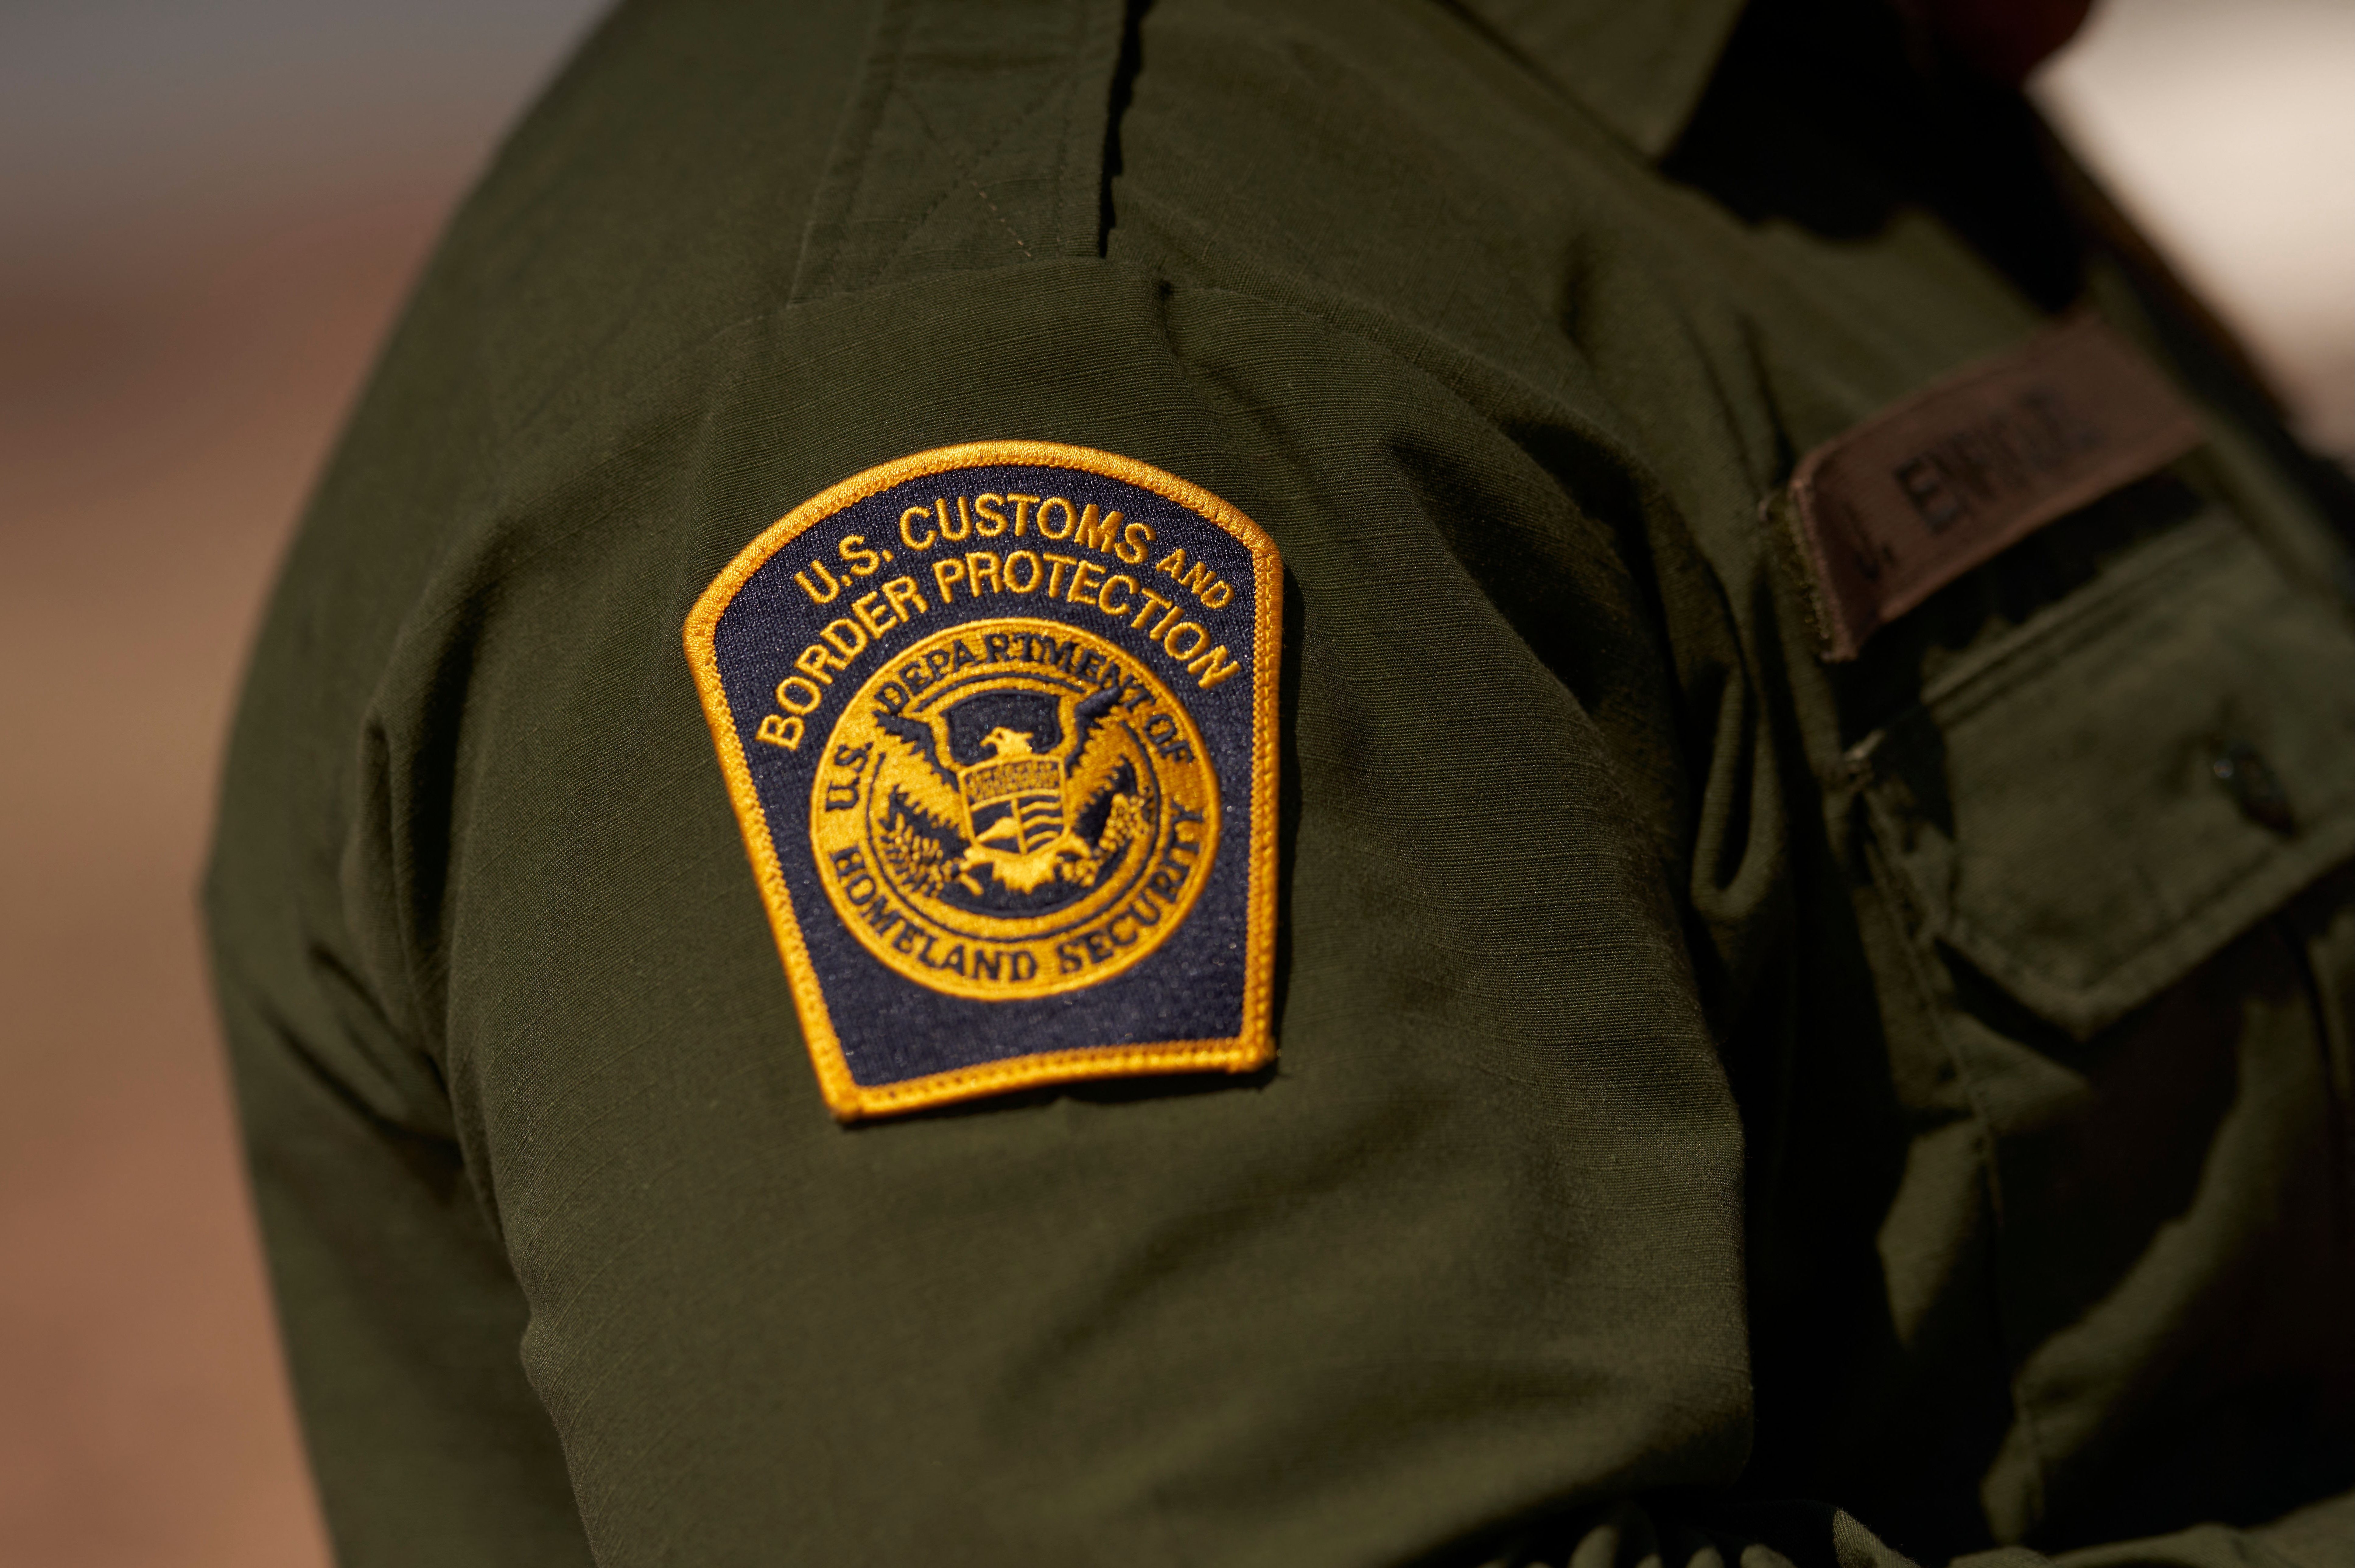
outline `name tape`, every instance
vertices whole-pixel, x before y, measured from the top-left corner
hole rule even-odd
[[[1798,536],[1808,563],[1826,658],[1853,660],[1873,633],[2028,534],[2184,454],[2203,438],[2198,420],[2160,372],[2115,331],[2089,315],[2074,317],[2007,354],[1970,366],[1817,447],[1800,461],[1791,485]]]

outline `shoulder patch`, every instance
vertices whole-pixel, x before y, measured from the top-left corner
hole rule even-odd
[[[685,626],[685,646],[827,1105],[846,1122],[1060,1081],[1201,1070],[1250,1071],[1271,1061],[1281,560],[1264,533],[1219,497],[1158,469],[1107,453],[1047,443],[996,442],[935,449],[867,470],[805,503],[750,543],[700,596]]]

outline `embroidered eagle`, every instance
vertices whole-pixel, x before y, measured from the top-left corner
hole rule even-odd
[[[922,720],[878,710],[873,717],[911,764],[888,770],[891,813],[881,837],[903,872],[922,891],[941,895],[955,885],[975,899],[990,899],[993,885],[1025,898],[1057,886],[1076,893],[1092,886],[1158,805],[1148,769],[1140,771],[1119,726],[1103,722],[1119,692],[1100,688],[1079,697],[1025,694],[1040,710],[1051,699],[1055,720],[1000,718],[972,738],[963,763],[953,741],[956,712],[991,696],[954,705]]]

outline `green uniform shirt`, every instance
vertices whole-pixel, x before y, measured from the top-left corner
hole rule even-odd
[[[259,1202],[314,1464],[346,1563],[1368,1564],[1505,1560],[1859,1564],[2019,1546],[2107,1563],[2346,1563],[2347,1502],[2258,1528],[2355,1485],[2350,995],[2355,985],[2355,667],[2330,493],[2128,249],[2084,240],[2019,101],[1926,74],[1881,5],[1383,0],[890,0],[623,5],[520,128],[442,244],[317,495],[263,629],[231,751],[208,906]],[[1110,450],[1224,496],[1273,538],[1284,563],[1275,1066],[1258,1073],[1076,1083],[846,1128],[827,1117],[679,642],[697,595],[770,522],[850,474],[929,448],[1016,438]],[[1808,450],[2087,300],[2168,369],[2205,421],[2200,450],[1968,571],[1840,665],[1822,660],[1781,493]]]

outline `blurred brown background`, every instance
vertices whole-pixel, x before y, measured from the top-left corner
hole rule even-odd
[[[218,745],[247,631],[304,491],[431,236],[499,132],[590,20],[590,0],[0,0],[0,1563],[14,1568],[310,1568],[325,1561],[277,1364],[201,974],[192,903]],[[2041,79],[2038,92],[2159,239],[2249,337],[2318,446],[2355,454],[2355,0],[2108,0],[2085,38]]]

